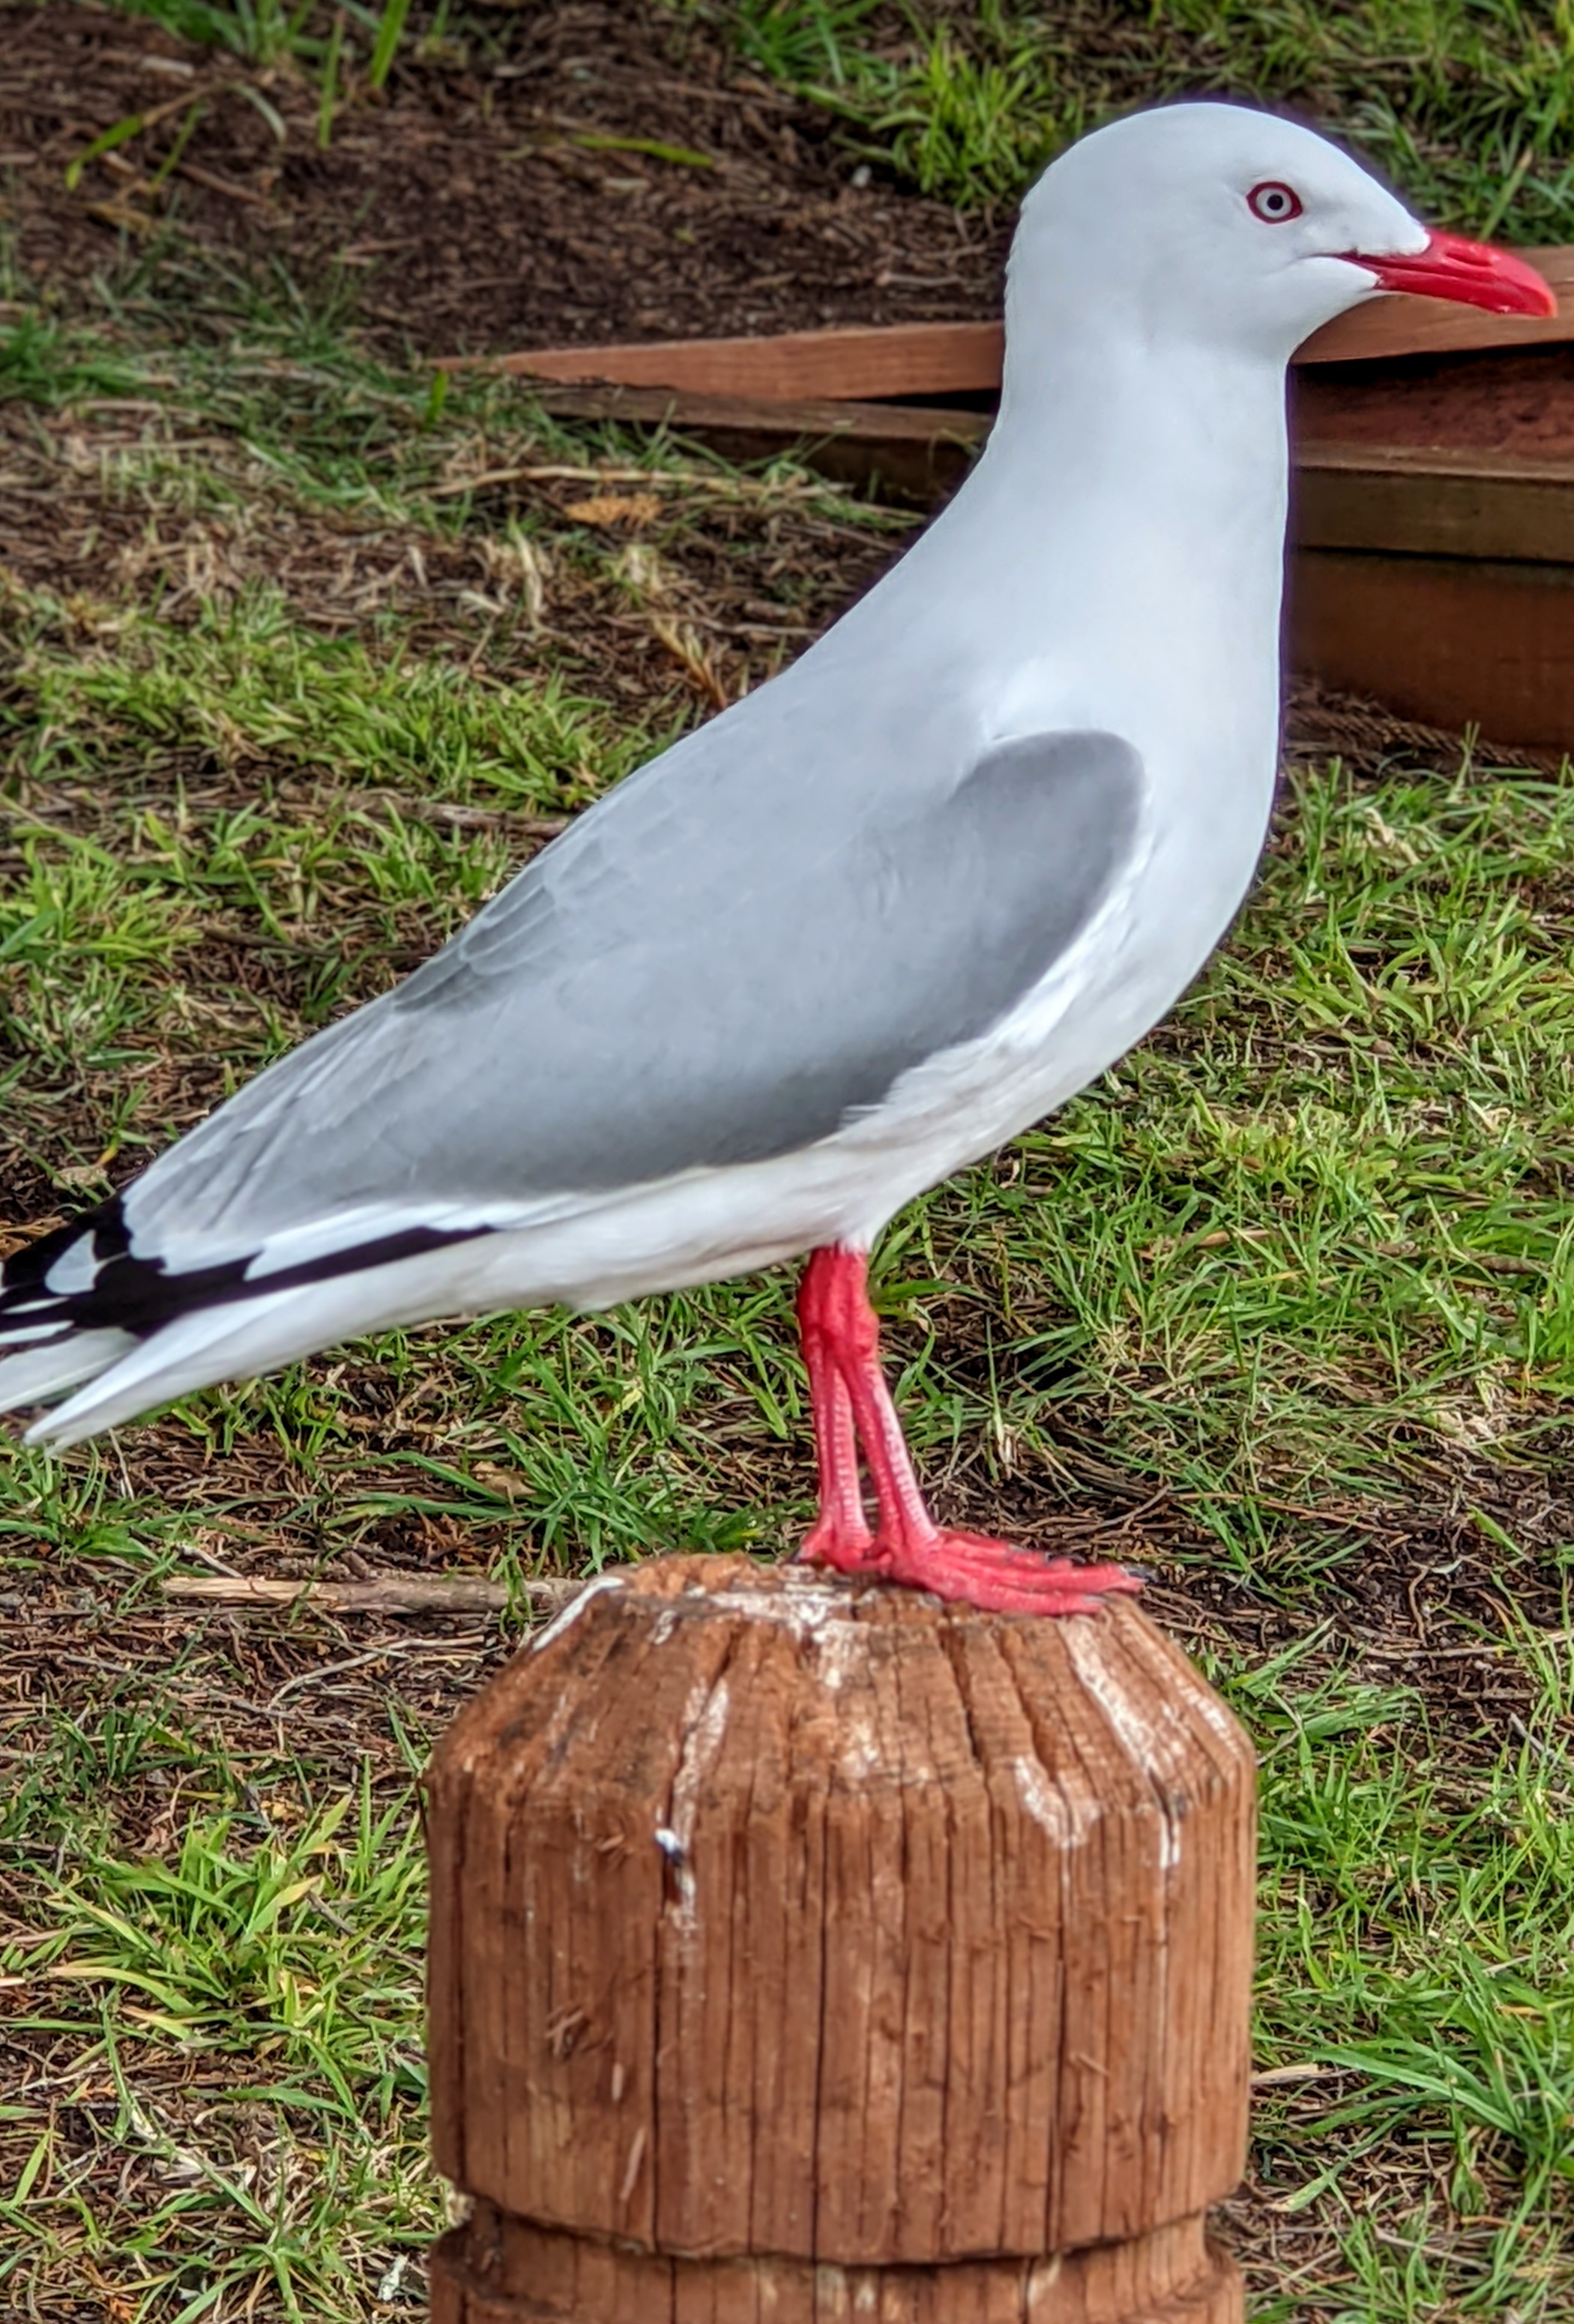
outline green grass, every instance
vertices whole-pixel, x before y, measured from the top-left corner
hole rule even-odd
[[[846,124],[849,148],[924,191],[968,207],[1013,198],[1062,144],[1116,112],[1175,93],[1214,92],[1295,106],[1350,140],[1440,223],[1494,233],[1512,206],[1514,238],[1523,241],[1574,238],[1574,167],[1567,135],[1574,105],[1574,38],[1567,6],[1524,0],[1377,0],[1329,8],[1317,0],[1157,0],[1142,10],[1095,0],[1056,10],[985,0],[971,7],[882,0],[672,0],[727,28],[746,61],[825,105]]]
[[[380,6],[359,0],[341,0],[337,11],[321,6],[319,0],[111,0],[127,14],[153,19],[181,40],[227,52],[245,64],[268,68],[288,60],[324,68],[330,57],[348,67],[360,50],[371,87],[382,87],[404,37],[411,0],[383,0]],[[439,5],[430,36],[441,40],[449,8]]]
[[[1263,2320],[1313,2312],[1387,2319],[1445,2315],[1558,2316],[1569,2301],[1570,2177],[1574,2177],[1574,1983],[1570,1972],[1574,1881],[1568,1826],[1568,1774],[1532,1739],[1567,1720],[1571,1650],[1523,1638],[1519,1648],[1535,1687],[1523,1740],[1484,1781],[1461,1780],[1412,1692],[1330,1670],[1316,1685],[1285,1683],[1303,1660],[1300,1650],[1263,1672],[1233,1678],[1234,1699],[1264,1745],[1260,2061],[1268,2073],[1319,2067],[1314,2083],[1281,2082],[1258,2105],[1261,2178],[1277,2209],[1292,2220],[1327,2200],[1340,2218],[1349,2283],[1341,2295],[1301,2285],[1261,2304]],[[1398,2149],[1410,2163],[1409,2200],[1373,2201],[1373,2159]],[[1309,2123],[1307,2089],[1321,2093]]]
[[[8,1805],[8,1844],[51,1853],[35,1894],[43,1929],[5,1948],[5,1971],[42,2004],[10,2019],[8,2035],[69,2045],[69,2105],[87,2115],[89,2135],[72,2143],[31,2107],[0,2105],[0,2138],[12,2122],[33,2137],[11,2187],[0,2187],[1,2287],[85,2273],[125,2285],[153,2312],[197,2318],[245,2299],[292,2318],[359,2311],[400,2257],[416,2252],[440,2222],[440,2207],[421,2167],[419,2120],[426,2086],[419,2034],[424,1862],[408,1782],[379,1799],[366,1758],[329,1786],[321,1771],[284,1764],[267,1769],[267,1797],[217,1762],[211,1746],[144,1701],[120,1704],[112,1694],[91,1720],[56,1719],[52,1744]],[[162,1796],[181,1827],[162,1851],[129,1858],[104,1803],[134,1785]],[[78,2193],[85,2151],[146,2173],[148,2198],[112,2227]],[[201,2059],[202,2105],[170,2061]]]

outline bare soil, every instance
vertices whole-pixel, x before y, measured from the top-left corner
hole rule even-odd
[[[370,343],[438,355],[573,341],[728,333],[997,312],[1006,222],[971,219],[877,181],[860,185],[830,116],[759,83],[703,28],[630,0],[541,0],[518,14],[501,14],[490,44],[397,63],[384,90],[354,89],[320,144],[320,93],[298,69],[248,71],[232,58],[176,41],[154,23],[64,0],[42,9],[0,5],[0,224],[8,221],[23,287],[68,309],[96,300],[101,281],[125,288],[202,263],[284,267],[311,290],[333,284]],[[136,113],[144,133],[85,165],[73,191],[64,174],[93,140]],[[595,140],[639,139],[694,156],[676,161]],[[178,157],[159,180],[196,106],[201,110]]]
[[[998,312],[1009,217],[962,217],[861,168],[830,116],[745,72],[711,29],[635,0],[540,0],[525,12],[494,11],[486,41],[405,53],[382,92],[353,85],[332,116],[323,146],[321,91],[294,65],[252,71],[225,54],[178,41],[155,23],[69,0],[41,8],[0,3],[0,217],[23,300],[68,313],[142,300],[234,308],[236,270],[264,281],[282,268],[310,300],[332,304],[374,350],[433,355],[506,352],[533,346],[991,316]],[[1574,348],[1556,347],[1301,373],[1295,388],[1306,433],[1362,442],[1401,441],[1556,459],[1574,454]],[[66,176],[97,137],[136,114],[144,130]],[[675,159],[617,143],[631,139],[670,149]],[[226,273],[224,299],[203,296]]]

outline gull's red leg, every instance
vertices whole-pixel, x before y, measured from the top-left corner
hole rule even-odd
[[[815,1333],[840,1376],[856,1437],[870,1473],[879,1509],[878,1533],[856,1563],[817,1545],[816,1554],[845,1570],[861,1570],[949,1599],[999,1611],[1059,1615],[1092,1611],[1110,1594],[1135,1594],[1141,1584],[1117,1565],[1080,1566],[993,1539],[937,1526],[924,1502],[880,1365],[878,1322],[867,1299],[866,1254],[837,1247],[816,1252],[809,1264],[814,1287],[809,1297]],[[810,1541],[825,1530],[824,1461],[822,1456],[822,1515]]]
[[[811,1254],[801,1284],[797,1304],[801,1347],[809,1380],[819,1479],[818,1518],[797,1553],[801,1561],[827,1563],[850,1572],[868,1567],[875,1541],[865,1513],[852,1403],[844,1376],[830,1345],[826,1291],[837,1252],[822,1249]]]
[[[812,1263],[824,1262],[823,1290],[828,1337],[848,1397],[855,1430],[873,1480],[879,1514],[879,1547],[884,1554],[896,1542],[934,1528],[914,1473],[902,1428],[881,1371],[878,1321],[866,1296],[867,1260],[866,1253],[838,1247],[815,1253]]]

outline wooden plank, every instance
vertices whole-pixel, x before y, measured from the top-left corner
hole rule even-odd
[[[1289,654],[1292,666],[1338,687],[1378,697],[1406,716],[1455,731],[1474,724],[1495,742],[1556,756],[1574,750],[1574,567],[1562,565],[1501,562],[1301,548],[1292,566],[1288,625]]]
[[[542,407],[551,416],[667,428],[701,441],[735,461],[765,460],[794,448],[808,466],[835,482],[861,488],[874,484],[897,498],[927,504],[956,485],[992,425],[990,415],[947,410],[818,401],[775,405],[750,400],[692,395],[659,387],[551,386],[541,393]]]
[[[1304,545],[1386,552],[1574,563],[1574,464],[1534,462],[1509,454],[1315,442],[1295,448],[1294,537]],[[793,447],[819,472],[850,484],[875,483],[902,497],[928,502],[955,484],[993,424],[988,415],[940,409],[815,402],[773,406],[662,390],[578,388],[548,389],[542,401],[554,415],[668,426],[739,459],[768,458]]]
[[[490,358],[458,359],[564,383],[615,383],[774,402],[822,399],[844,401],[995,392],[1000,384],[1003,330],[998,321],[959,321],[843,327],[764,336],[538,348]],[[1327,326],[1304,344],[1295,360],[1320,364],[1364,361],[1429,353],[1560,342],[1574,338],[1574,245],[1526,252],[1560,295],[1560,311],[1554,318],[1496,317],[1447,302],[1412,298],[1376,300]]]
[[[1292,533],[1299,547],[1574,566],[1574,463],[1536,463],[1513,456],[1402,447],[1346,447],[1315,442],[1296,448]]]
[[[769,336],[535,349],[498,358],[499,369],[563,382],[613,382],[628,385],[672,388],[700,394],[783,402],[824,398],[839,401],[996,391],[1000,383],[1003,329],[999,322],[959,322],[837,328]]]

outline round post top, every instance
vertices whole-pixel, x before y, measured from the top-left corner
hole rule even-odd
[[[940,1602],[921,1592],[733,1554],[669,1557],[597,1576],[449,1729],[431,1763],[433,1792],[501,1748],[527,1752],[542,1705],[551,1702],[551,1782],[631,1794],[644,1786],[682,1822],[707,1799],[740,1790],[757,1799],[764,1757],[780,1781],[923,1789],[1009,1776],[1027,1815],[1073,1833],[1090,1812],[1125,1808],[1170,1823],[1183,1820],[1195,1795],[1220,1784],[1233,1789],[1255,1763],[1245,1733],[1179,1649],[1128,1600],[1113,1600],[1097,1615],[1060,1619],[1000,1615]]]

